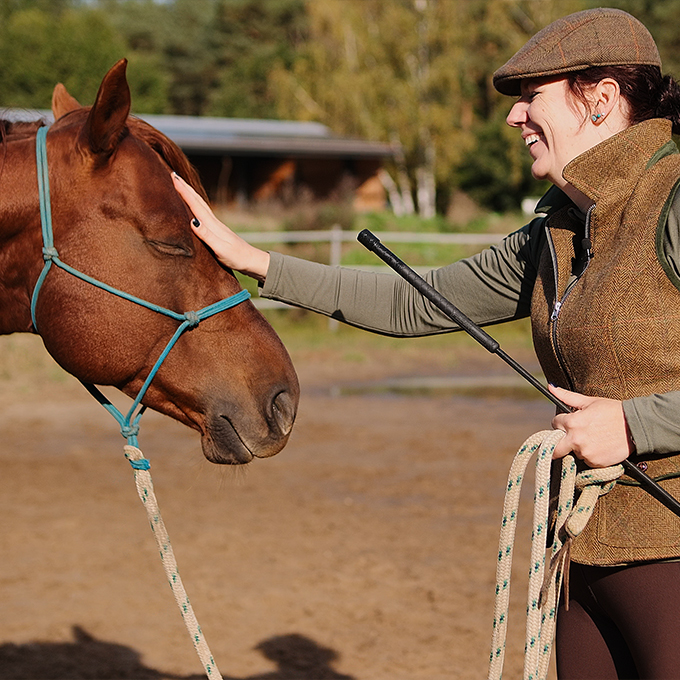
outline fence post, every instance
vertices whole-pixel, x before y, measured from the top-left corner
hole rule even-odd
[[[341,264],[342,248],[342,227],[338,224],[334,224],[330,230],[330,254],[329,261],[331,266],[338,266]],[[332,332],[336,332],[340,323],[335,319],[329,318],[328,323],[328,329]]]

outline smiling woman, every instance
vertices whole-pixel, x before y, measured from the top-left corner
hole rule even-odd
[[[518,97],[506,120],[523,136],[533,161],[533,174],[554,184],[536,208],[540,215],[499,244],[472,257],[429,272],[426,280],[476,323],[486,325],[530,316],[535,350],[555,394],[575,411],[554,417],[552,426],[566,433],[553,452],[556,459],[573,452],[582,467],[606,467],[628,459],[680,497],[680,289],[680,154],[670,134],[680,129],[680,90],[671,77],[662,77],[658,50],[648,30],[630,14],[616,9],[599,8],[569,15],[544,28],[494,74],[494,84],[501,93]],[[680,521],[625,475],[599,500],[592,519],[578,538],[562,537],[570,546],[572,576],[569,607],[563,606],[558,614],[557,662],[560,679],[675,678],[680,662],[678,611],[680,607]],[[261,295],[311,309],[373,332],[408,337],[458,331],[454,323],[400,278],[325,266],[255,249],[221,224],[187,184],[175,184],[200,223],[193,228],[225,265],[251,274],[261,282]]]

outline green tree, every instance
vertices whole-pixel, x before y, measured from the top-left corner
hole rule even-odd
[[[214,19],[211,26],[213,31],[211,48],[215,61],[216,85],[211,92],[207,111],[211,115],[266,118],[276,117],[276,100],[269,84],[269,73],[274,62],[287,69],[291,68],[295,57],[295,48],[304,40],[306,19],[304,0],[217,0]]]
[[[272,76],[279,98],[279,111],[283,116],[321,120],[337,132],[364,136],[393,143],[400,151],[392,168],[393,182],[389,188],[403,212],[412,212],[415,197],[420,215],[434,215],[436,179],[472,141],[465,129],[460,82],[455,66],[463,50],[464,3],[441,0],[329,0],[323,3],[308,2],[309,38],[291,70],[281,63]]]
[[[150,0],[98,0],[98,6],[106,10],[117,30],[126,42],[131,66],[129,72],[136,109],[140,111],[195,115],[214,115],[240,117],[271,117],[276,115],[275,101],[268,84],[269,69],[276,60],[290,65],[295,55],[294,47],[303,35],[305,12],[304,0],[175,0],[161,3]]]
[[[210,49],[215,0],[173,0],[161,3],[150,0],[99,0],[97,5],[106,11],[117,31],[126,44],[127,56],[130,62],[129,75],[135,111],[142,113],[166,113],[186,115],[205,115],[210,91],[214,84],[213,62],[215,58]]]
[[[37,7],[18,10],[10,14],[0,28],[0,63],[4,64],[0,72],[0,88],[3,106],[48,108],[50,104],[52,91],[56,82],[63,82],[75,98],[87,103],[92,101],[103,75],[113,63],[124,55],[124,45],[110,25],[103,12],[89,8],[70,8],[54,14]]]
[[[449,188],[457,183],[488,177],[486,192],[477,192],[480,199],[492,206],[508,203],[501,193],[517,205],[523,196],[517,193],[528,183],[527,166],[515,153],[522,142],[516,134],[511,143],[500,127],[510,102],[493,91],[492,73],[538,30],[558,16],[584,7],[578,0],[523,0],[326,0],[322,3],[308,0],[309,35],[291,69],[282,64],[272,73],[282,116],[318,120],[329,125],[334,131],[390,142],[400,151],[384,180],[394,206],[408,213],[415,204],[421,216],[433,216],[436,205],[443,209]],[[493,180],[479,169],[494,167]],[[500,137],[491,145],[492,130]]]
[[[171,113],[170,104],[171,79],[164,53],[166,43],[173,30],[173,24],[170,8],[165,4],[160,4],[151,0],[99,0],[97,6],[105,12],[125,46],[125,55],[129,62],[127,75],[131,90],[133,111],[137,113]]]

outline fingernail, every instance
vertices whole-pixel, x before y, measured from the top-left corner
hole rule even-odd
[[[177,173],[173,171],[172,173],[172,177],[175,179],[180,180],[182,179]]]
[[[192,226],[196,228],[200,227],[201,223],[200,222],[197,218],[194,217],[191,222]]]

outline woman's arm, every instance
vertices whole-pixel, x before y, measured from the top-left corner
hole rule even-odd
[[[209,206],[180,178],[174,177],[175,186],[201,224],[193,227],[195,234],[204,240],[224,265],[254,277],[262,284],[260,295],[319,312],[370,331],[395,336],[420,336],[457,330],[457,326],[404,280],[390,273],[375,273],[325,265],[274,253],[267,253],[252,246],[231,231],[214,216]],[[497,323],[528,315],[538,256],[544,242],[541,218],[507,237],[501,244],[472,257],[430,272],[425,276],[430,283],[478,324]]]

